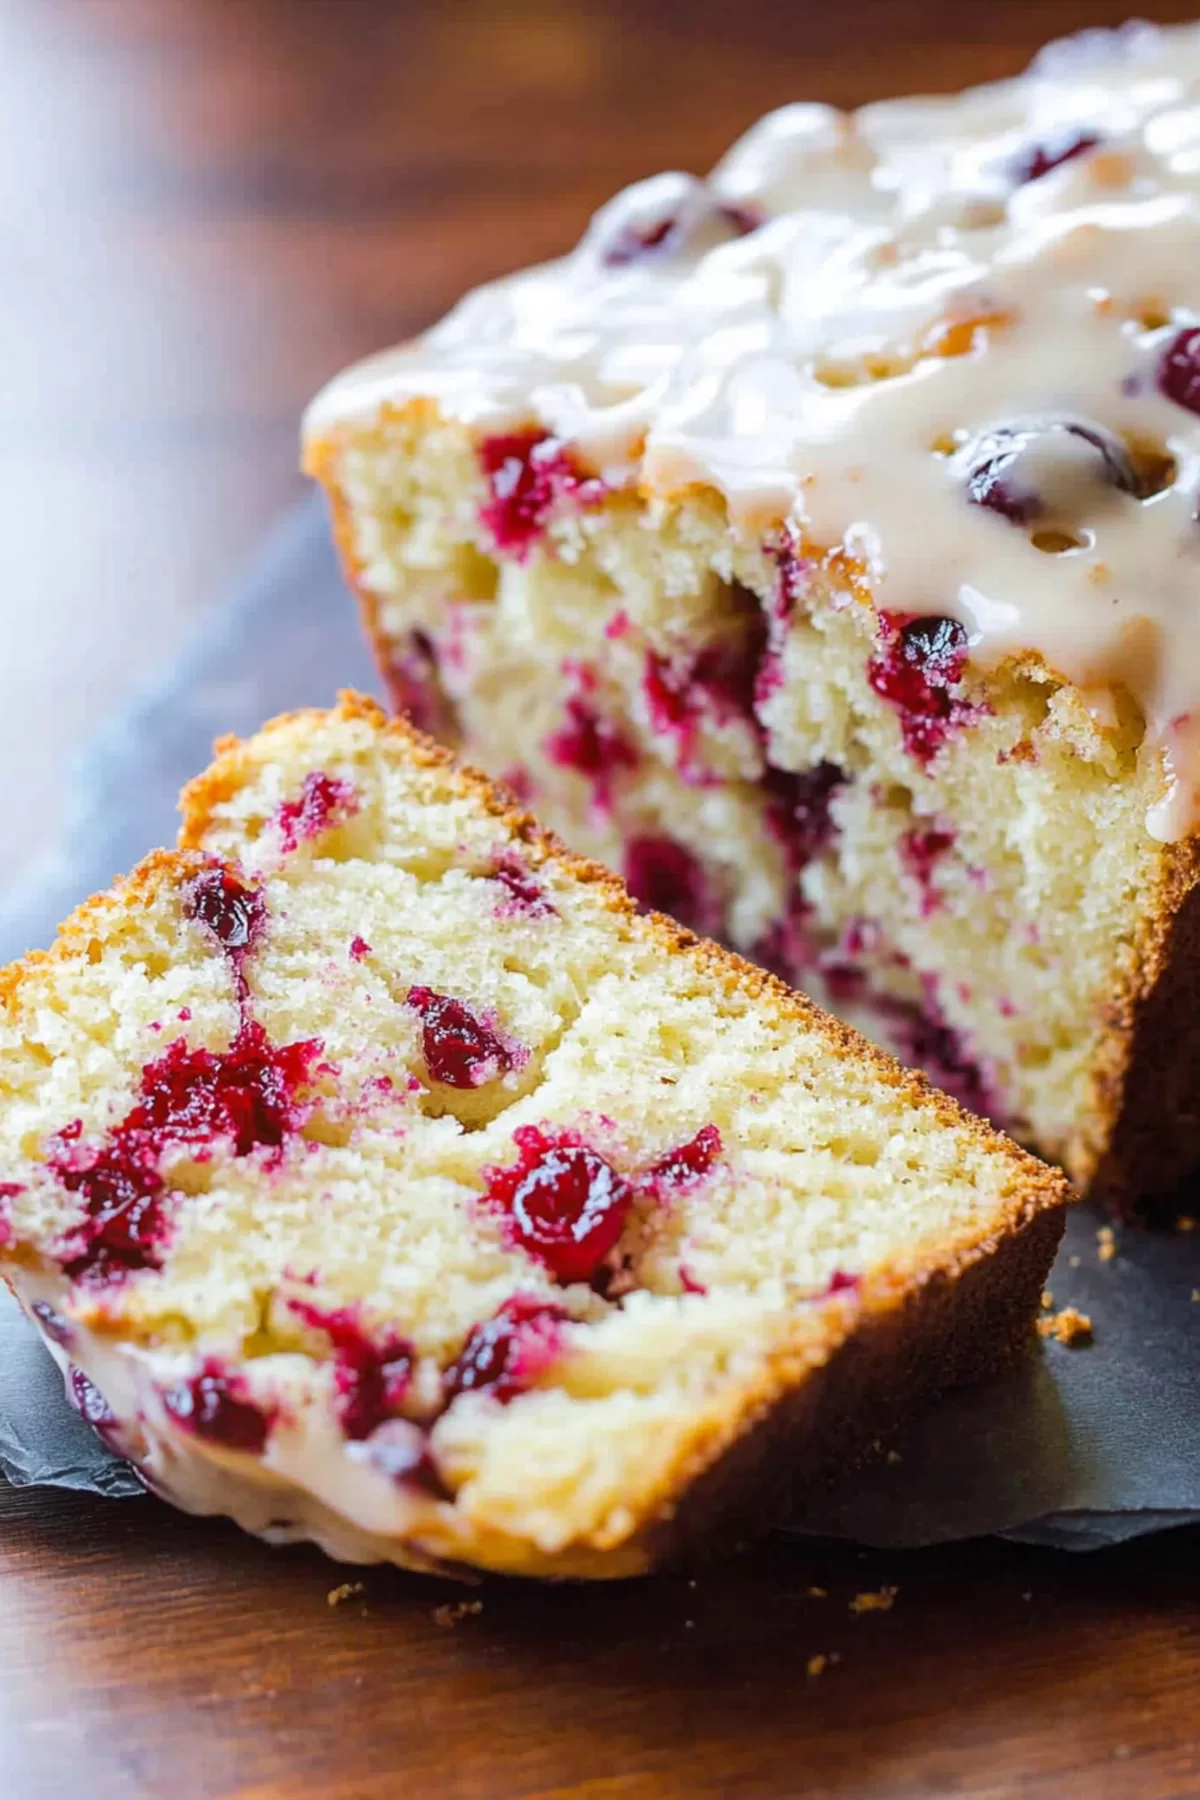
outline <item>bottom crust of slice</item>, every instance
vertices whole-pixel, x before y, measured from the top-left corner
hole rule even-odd
[[[801,1496],[859,1462],[877,1440],[885,1440],[942,1393],[1001,1373],[1037,1350],[1029,1319],[1035,1314],[1062,1237],[1066,1206],[1032,1213],[1015,1234],[963,1256],[955,1264],[934,1268],[874,1306],[869,1302],[856,1328],[828,1360],[759,1419],[748,1419],[738,1441],[691,1485],[675,1514],[662,1516],[645,1536],[650,1563],[690,1561],[712,1546],[782,1524]]]

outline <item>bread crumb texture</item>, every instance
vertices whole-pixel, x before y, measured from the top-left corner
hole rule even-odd
[[[1071,1305],[1057,1312],[1044,1317],[1038,1321],[1038,1330],[1043,1337],[1050,1338],[1067,1347],[1078,1348],[1090,1345],[1093,1341],[1093,1330],[1091,1318]]]
[[[895,1586],[884,1586],[877,1590],[860,1592],[850,1602],[849,1609],[855,1616],[875,1612],[890,1612],[900,1589]]]

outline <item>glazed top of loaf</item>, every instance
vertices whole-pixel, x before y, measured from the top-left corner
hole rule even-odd
[[[312,437],[418,394],[480,430],[531,420],[570,445],[613,485],[636,482],[653,495],[705,484],[725,495],[735,530],[786,530],[809,552],[846,547],[882,608],[959,618],[983,667],[1030,649],[1081,690],[1102,721],[1116,682],[1135,696],[1164,779],[1147,828],[1170,841],[1200,824],[1200,28],[1130,25],[1049,45],[1022,77],[951,96],[889,101],[848,115],[822,105],[788,105],[755,124],[705,180],[673,172],[633,185],[601,210],[571,255],[477,290],[423,338],[341,375],[312,405],[306,427]]]

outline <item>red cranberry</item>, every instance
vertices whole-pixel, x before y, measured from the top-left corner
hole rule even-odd
[[[1019,184],[1025,184],[1039,179],[1067,162],[1087,153],[1100,145],[1104,141],[1098,132],[1069,129],[1056,138],[1043,143],[1028,146],[1012,159],[1009,167],[1013,180]]]
[[[666,1152],[651,1165],[639,1179],[639,1185],[645,1185],[660,1193],[664,1190],[675,1192],[684,1191],[698,1185],[712,1170],[723,1149],[720,1131],[715,1125],[709,1124],[700,1128],[690,1140]]]
[[[922,917],[929,917],[941,905],[941,896],[935,884],[935,869],[940,860],[953,846],[956,836],[953,830],[935,826],[913,827],[902,835],[899,844],[901,862],[920,888]]]
[[[334,1351],[334,1378],[338,1417],[346,1437],[353,1441],[365,1440],[385,1421],[397,1417],[411,1385],[415,1356],[413,1345],[398,1333],[388,1331],[377,1337],[367,1335],[353,1307],[327,1311],[312,1303],[292,1298],[288,1304],[307,1324],[328,1337]]]
[[[1160,390],[1167,398],[1194,413],[1200,413],[1200,326],[1190,326],[1178,332],[1162,352],[1158,366],[1157,379]]]
[[[461,1001],[422,986],[408,990],[407,1003],[422,1017],[422,1049],[430,1079],[458,1089],[476,1088],[496,1080],[519,1065],[519,1055]]]
[[[183,895],[185,912],[211,934],[229,960],[240,1002],[245,1003],[248,991],[244,963],[256,946],[267,921],[265,902],[260,890],[246,886],[230,868],[217,865],[203,871],[187,884]]]
[[[265,1410],[246,1397],[242,1384],[214,1359],[209,1359],[199,1373],[173,1385],[162,1394],[164,1409],[185,1430],[206,1441],[251,1454],[261,1454],[275,1419],[274,1409]]]
[[[685,183],[677,177],[672,185],[679,191],[677,203],[668,210],[622,220],[601,247],[600,260],[607,268],[623,268],[638,263],[665,261],[684,251],[699,230],[718,221],[729,238],[747,235],[764,223],[761,213],[751,207],[717,200],[700,182]],[[667,176],[652,184],[662,188],[673,179]]]
[[[252,947],[263,926],[265,909],[261,892],[244,885],[229,868],[213,867],[195,877],[185,890],[185,905],[189,916],[205,927],[227,953],[241,953]]]
[[[689,850],[668,837],[635,837],[627,843],[625,855],[625,878],[630,892],[641,908],[665,913],[698,933],[711,935],[720,929],[720,906],[713,893],[703,866]]]
[[[678,217],[668,216],[641,226],[627,225],[616,235],[603,254],[602,261],[607,267],[623,267],[633,263],[671,255],[679,248],[683,236]]]
[[[825,1291],[825,1297],[830,1297],[841,1292],[857,1291],[861,1285],[861,1277],[838,1270],[835,1270]]]
[[[761,782],[766,796],[766,818],[769,828],[784,849],[790,870],[798,872],[830,846],[837,829],[831,813],[831,804],[835,794],[849,781],[845,772],[833,762],[821,761],[807,770],[790,771],[768,766]]]
[[[502,886],[507,896],[496,909],[499,916],[558,917],[557,910],[532,872],[514,853],[505,853],[497,857],[490,877]]]
[[[80,1133],[78,1120],[52,1139],[46,1166],[69,1192],[81,1195],[87,1209],[62,1266],[73,1279],[113,1280],[134,1269],[159,1268],[168,1225],[161,1161],[168,1150],[181,1150],[203,1159],[219,1143],[227,1143],[233,1156],[245,1156],[258,1147],[278,1155],[287,1139],[299,1131],[311,1109],[299,1100],[299,1090],[311,1082],[322,1047],[318,1039],[273,1047],[259,1024],[245,1022],[226,1051],[191,1050],[181,1038],[144,1069],[137,1103],[94,1152],[75,1149]]]
[[[69,1389],[74,1405],[86,1422],[92,1426],[105,1444],[117,1454],[121,1454],[119,1439],[119,1421],[106,1400],[82,1369],[73,1365],[69,1371]]]
[[[603,480],[583,474],[563,444],[536,426],[518,432],[487,437],[480,443],[478,452],[488,484],[490,497],[481,509],[480,517],[498,552],[522,562],[541,537],[556,507],[567,498],[584,507],[602,502],[606,489]]]
[[[686,1264],[680,1263],[679,1268],[679,1278],[683,1292],[701,1296],[707,1295],[709,1289],[694,1276]]]
[[[1099,481],[1139,498],[1144,496],[1142,484],[1132,461],[1119,439],[1104,428],[1075,420],[1048,418],[998,427],[982,436],[972,448],[965,489],[970,502],[995,512],[1016,524],[1027,524],[1055,509],[1055,497],[1039,491],[1034,466],[1039,454],[1053,453],[1056,437],[1061,445],[1063,437],[1085,445],[1093,452],[1094,473]],[[1061,452],[1066,477],[1070,471]]]
[[[614,780],[619,770],[636,768],[639,761],[637,748],[616,725],[605,719],[580,695],[573,695],[565,702],[566,723],[546,739],[545,750],[551,760],[559,766],[575,771],[592,784],[595,805],[605,809],[610,807]]]
[[[362,936],[356,934],[350,943],[349,952],[352,959],[358,961],[366,960],[372,953],[372,947]]]
[[[33,1304],[31,1310],[45,1334],[55,1342],[66,1348],[74,1338],[74,1331],[69,1321],[47,1303],[39,1301]]]
[[[633,1195],[629,1184],[600,1154],[581,1142],[575,1133],[562,1131],[551,1134],[536,1126],[525,1126],[513,1133],[520,1156],[515,1164],[486,1170],[485,1205],[504,1214],[509,1240],[540,1261],[560,1284],[592,1280],[620,1238]]]
[[[276,817],[283,851],[295,851],[299,845],[343,824],[359,810],[361,802],[353,783],[323,771],[314,770],[305,775],[298,798],[284,802],[279,808]]]
[[[814,563],[802,555],[797,544],[785,530],[784,535],[764,546],[766,553],[776,565],[777,579],[772,602],[773,615],[783,624],[790,619],[799,601],[807,594],[812,577]]]
[[[503,1404],[531,1385],[561,1354],[561,1325],[570,1317],[562,1308],[530,1296],[516,1295],[500,1307],[494,1316],[473,1327],[458,1358],[445,1374],[445,1391],[448,1403],[464,1392],[485,1390]]]
[[[651,650],[646,656],[643,686],[653,730],[676,741],[677,760],[686,777],[694,752],[697,733],[706,721],[718,727],[743,722],[757,738],[758,728],[753,709],[768,633],[767,623],[756,605],[745,632],[735,644],[709,646],[681,661],[668,659]]]
[[[958,686],[967,660],[968,640],[963,624],[950,618],[915,616],[883,611],[879,613],[880,645],[868,664],[868,679],[873,690],[897,710],[906,748],[921,764],[928,764],[953,732],[978,718],[982,709],[952,691]]]
[[[904,1062],[923,1071],[930,1081],[975,1113],[999,1122],[1001,1114],[1000,1104],[978,1063],[969,1055],[962,1036],[944,1021],[935,1001],[929,999],[925,1010],[913,1003],[884,998],[876,1002],[877,1010],[889,1021],[891,1038]]]

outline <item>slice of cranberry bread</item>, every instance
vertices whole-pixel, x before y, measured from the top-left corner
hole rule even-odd
[[[623,870],[634,894],[790,976],[1087,1184],[1126,1200],[1173,1185],[1200,1157],[1200,908],[1196,833],[1200,784],[1200,204],[1200,30],[1140,27],[1052,47],[1022,79],[957,97],[886,103],[847,117],[823,106],[788,106],[757,125],[706,181],[670,174],[631,188],[600,213],[572,255],[476,293],[422,340],[342,376],[313,404],[305,459],[331,493],[339,542],[396,703],[509,780],[572,845]]]
[[[280,718],[248,743],[229,742],[183,797],[181,849],[155,855],[68,920],[54,946],[3,977],[0,1267],[58,1354],[81,1408],[163,1495],[192,1510],[226,1512],[266,1537],[311,1537],[342,1557],[559,1575],[631,1575],[764,1493],[768,1472],[802,1481],[939,1388],[995,1366],[1026,1334],[1063,1223],[1063,1181],[769,976],[656,916],[639,916],[618,880],[547,839],[507,796],[368,703],[346,695],[336,711]]]

